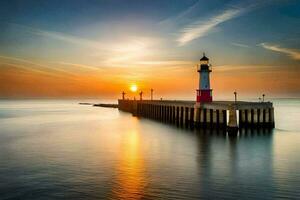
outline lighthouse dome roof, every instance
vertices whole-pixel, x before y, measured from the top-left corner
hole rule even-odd
[[[206,57],[205,54],[204,54],[202,58],[201,57],[200,61],[208,61],[210,59]]]

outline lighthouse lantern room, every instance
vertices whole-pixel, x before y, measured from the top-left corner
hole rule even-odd
[[[212,90],[210,87],[210,78],[211,66],[209,63],[209,58],[206,57],[204,53],[203,56],[200,60],[200,64],[198,68],[199,76],[200,76],[199,83],[199,88],[197,91],[197,102],[212,102]]]

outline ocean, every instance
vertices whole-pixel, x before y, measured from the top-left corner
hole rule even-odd
[[[300,99],[274,99],[275,115],[275,130],[248,130],[236,136],[229,136],[215,130],[189,130],[147,119],[134,117],[130,114],[111,108],[104,108],[78,104],[80,100],[0,100],[0,199],[158,199],[300,199]]]

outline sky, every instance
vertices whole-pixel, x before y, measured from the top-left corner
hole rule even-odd
[[[0,98],[120,98],[122,90],[131,98],[138,95],[128,90],[134,83],[146,97],[150,95],[150,89],[154,88],[154,98],[187,99],[195,99],[199,76],[197,72],[197,65],[204,51],[212,64],[211,83],[214,99],[233,98],[233,92],[237,90],[239,98],[257,98],[263,94],[267,97],[300,97],[300,0],[147,0],[32,0],[1,0],[0,7]]]

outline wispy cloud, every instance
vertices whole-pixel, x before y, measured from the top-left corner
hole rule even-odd
[[[96,40],[91,39],[60,32],[54,31],[44,30],[23,25],[12,23],[8,23],[24,31],[34,35],[41,36],[47,38],[64,42],[78,45],[82,47],[89,47],[100,50],[110,52],[124,53],[128,52],[139,51],[147,46],[152,45],[156,42],[156,38],[144,37],[132,37],[121,40],[122,41],[113,39],[112,41]]]
[[[24,63],[36,66],[43,67],[47,67],[45,66],[40,64],[34,63],[34,62],[19,58],[18,58],[7,56],[0,55],[0,59],[8,60],[13,61]]]
[[[64,75],[68,75],[68,77],[76,75],[73,73],[69,72],[62,69],[51,66],[46,65],[34,62],[20,58],[6,56],[0,55],[0,64],[4,64],[16,67],[22,69],[31,71],[43,74],[45,75],[58,76],[61,74]]]
[[[260,43],[262,44],[258,44],[262,47],[268,50],[269,50],[285,54],[292,58],[292,59],[296,60],[300,60],[300,51],[296,49],[292,49],[280,47],[279,45],[270,44],[266,43]]]
[[[184,28],[181,32],[182,33],[177,40],[180,46],[184,45],[193,40],[204,36],[213,28],[218,25],[235,17],[239,15],[244,9],[228,9],[222,13],[215,16],[211,18],[205,22],[203,22],[203,20],[196,21],[196,22]]]
[[[94,57],[103,57],[101,61],[97,61],[103,66],[100,67],[112,67],[120,65],[126,65],[126,63],[135,61],[144,56],[153,53],[151,48],[155,47],[155,45],[159,45],[159,41],[160,39],[152,37],[140,37],[136,36],[120,38],[118,40],[114,39],[103,41],[105,40],[93,40],[60,32],[49,31],[22,25],[16,24],[10,24],[28,33],[38,36],[44,37],[50,39],[72,44],[77,45],[81,48],[89,47],[95,51],[88,52],[88,56]],[[61,64],[65,66],[72,66],[80,68],[92,69],[96,70],[98,68],[88,65],[83,65],[65,62],[61,62],[56,64]],[[82,51],[86,56],[86,51]]]
[[[245,44],[237,43],[230,43],[234,46],[245,48],[250,48],[250,46]]]
[[[93,71],[98,71],[100,70],[101,72],[102,68],[94,66],[83,64],[72,63],[64,62],[57,62],[57,64],[65,66],[69,66],[79,68],[85,69]]]
[[[183,11],[178,14],[174,16],[172,16],[159,22],[159,25],[167,26],[174,23],[186,18],[189,15],[194,12],[194,11],[202,2],[203,1],[199,0],[193,4]]]
[[[190,61],[176,60],[166,60],[168,61],[163,60],[161,61],[158,60],[154,61],[140,61],[135,64],[140,65],[157,66],[193,66],[194,63]]]
[[[222,65],[214,67],[214,71],[217,72],[229,72],[227,73],[237,72],[242,73],[240,72],[249,73],[249,71],[250,71],[254,73],[268,72],[273,71],[278,71],[282,70],[282,68],[281,66],[267,65]]]
[[[10,24],[27,32],[35,35],[53,39],[62,41],[83,46],[90,47],[103,50],[103,44],[99,42],[83,38],[84,37],[79,37],[68,34],[63,33],[59,32],[49,31],[39,29],[31,27],[13,23],[10,23]]]
[[[251,3],[246,5],[232,6],[226,9],[222,12],[208,19],[201,19],[190,24],[182,29],[178,38],[177,37],[177,42],[178,42],[180,46],[182,46],[195,39],[200,38],[206,35],[214,28],[218,25],[237,17],[251,10],[260,6],[266,2],[259,1],[253,0],[255,1],[251,1]]]

